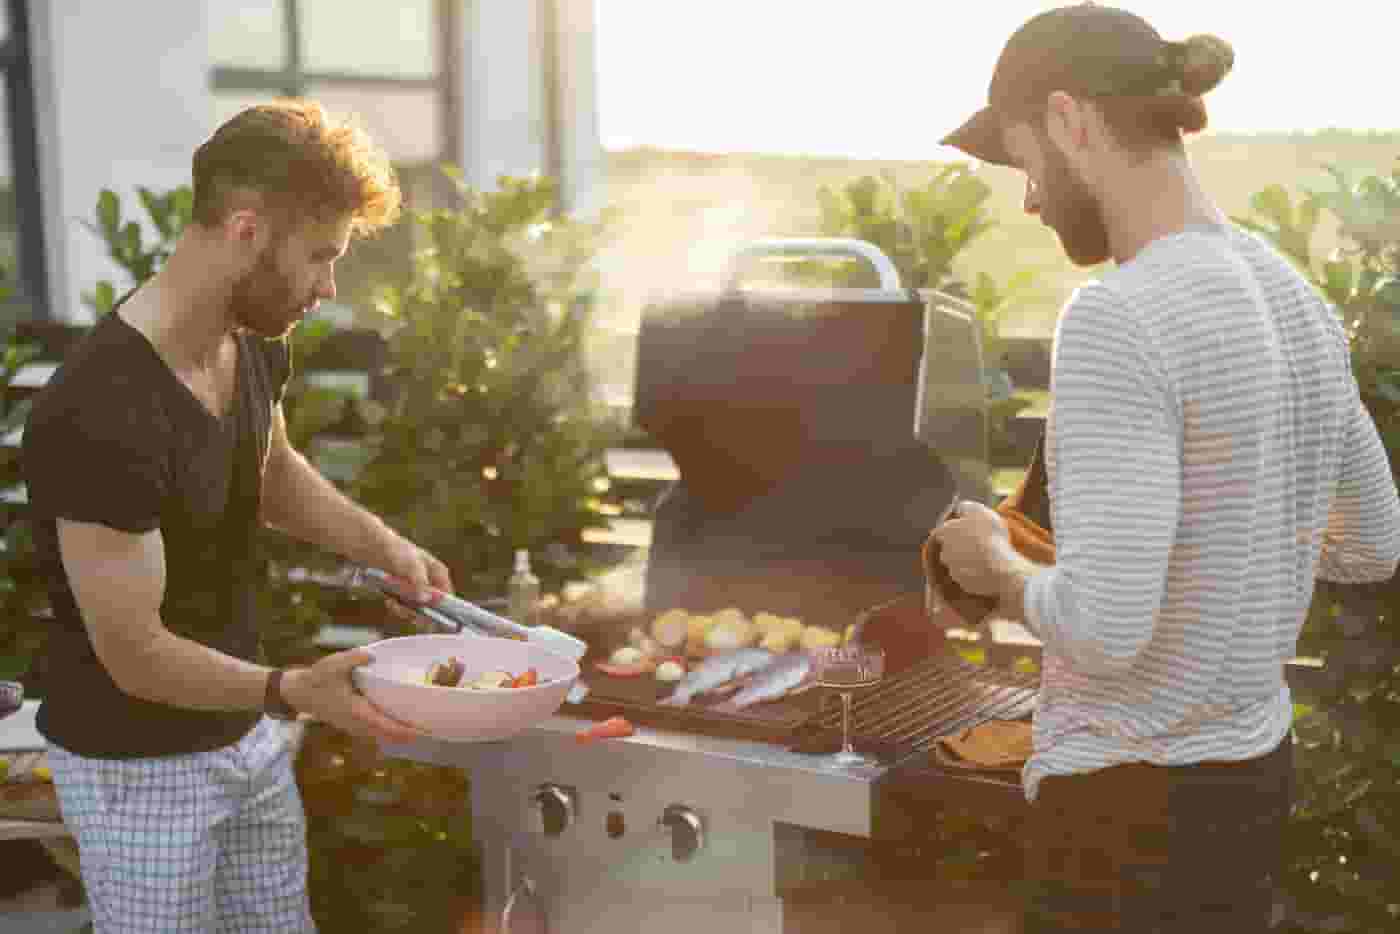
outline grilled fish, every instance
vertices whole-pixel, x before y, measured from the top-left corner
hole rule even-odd
[[[658,703],[665,705],[677,706],[687,704],[696,696],[714,692],[771,664],[777,656],[765,649],[746,648],[708,658],[682,678],[671,695]]]
[[[715,705],[712,710],[727,712],[735,712],[756,704],[774,700],[805,689],[815,683],[814,665],[811,656],[805,652],[790,652],[778,657],[769,665],[748,675],[739,691],[732,697]]]

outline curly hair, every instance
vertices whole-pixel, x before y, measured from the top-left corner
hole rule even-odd
[[[400,215],[402,195],[390,160],[363,129],[347,121],[336,121],[315,101],[297,99],[271,102],[247,108],[220,126],[196,151],[193,161],[193,221],[205,227],[217,226],[232,210],[238,193],[252,191],[263,197],[271,211],[285,220],[329,221],[350,215],[352,236],[367,236],[393,224]]]

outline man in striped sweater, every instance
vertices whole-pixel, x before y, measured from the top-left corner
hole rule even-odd
[[[993,73],[989,105],[944,141],[986,162],[1017,168],[1026,175],[1025,208],[1054,230],[1071,260],[1086,267],[1113,259],[1116,266],[1075,293],[1057,324],[1045,452],[1056,554],[1053,567],[1029,563],[1010,547],[1004,523],[993,511],[971,502],[933,534],[952,578],[969,591],[999,597],[1001,614],[1024,622],[1043,643],[1042,691],[1023,785],[1035,813],[1031,869],[1040,883],[1027,930],[1264,931],[1270,926],[1282,830],[1292,801],[1291,698],[1284,676],[1319,578],[1344,583],[1386,580],[1400,561],[1400,506],[1390,466],[1350,369],[1347,339],[1336,313],[1270,244],[1233,226],[1203,190],[1185,154],[1181,138],[1206,126],[1202,97],[1234,64],[1229,45],[1208,35],[1170,43],[1134,14],[1088,3],[1049,11],[1030,20],[1010,39]]]

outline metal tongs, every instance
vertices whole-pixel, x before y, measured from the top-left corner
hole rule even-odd
[[[588,645],[583,640],[548,625],[525,626],[500,616],[455,595],[432,589],[426,602],[414,599],[412,586],[380,569],[366,567],[357,569],[353,584],[375,590],[427,618],[439,629],[446,632],[534,642],[577,661],[588,651]]]

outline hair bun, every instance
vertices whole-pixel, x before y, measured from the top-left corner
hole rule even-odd
[[[1234,62],[1234,51],[1231,45],[1221,38],[1207,34],[1197,34],[1178,44],[1181,91],[1189,97],[1198,97],[1214,89],[1232,69]]]

